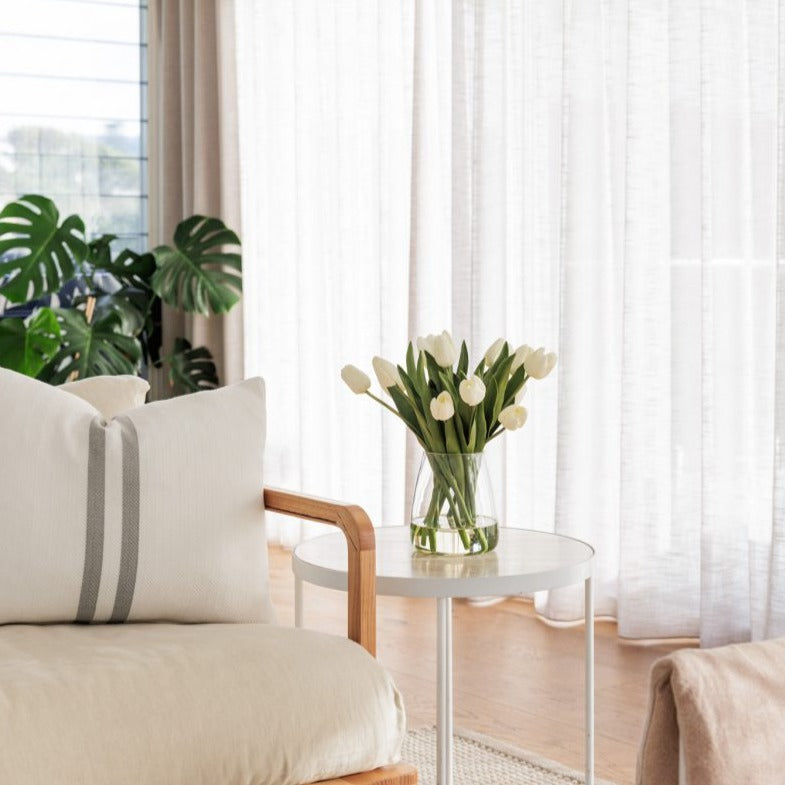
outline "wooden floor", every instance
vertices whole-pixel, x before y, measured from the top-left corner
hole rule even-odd
[[[463,602],[454,603],[454,695],[456,728],[467,728],[516,745],[581,770],[583,765],[583,627],[554,629],[536,618],[531,604],[518,598],[489,607],[476,607]],[[620,785],[630,785],[634,780],[635,759],[645,712],[647,676],[652,662],[675,647],[666,645],[648,646],[620,643],[613,623],[596,623],[596,774]],[[404,697],[410,728],[435,724],[436,612],[434,600],[378,597],[378,658],[389,669]],[[306,584],[304,588],[304,623],[310,628],[343,634],[345,630],[346,595]],[[293,584],[289,552],[275,547],[271,551],[272,594],[282,624],[293,624]]]

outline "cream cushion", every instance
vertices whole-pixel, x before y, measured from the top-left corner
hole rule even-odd
[[[265,397],[262,379],[135,408],[108,421],[88,402],[30,378],[0,368],[0,431],[8,454],[0,478],[0,623],[28,622],[103,621],[261,622],[273,619],[267,584],[267,553],[262,496],[265,429]]]
[[[405,722],[401,699],[387,673],[366,651],[351,641],[317,632],[266,625],[200,625],[136,624],[88,626],[76,625],[33,626],[13,625],[0,629],[0,782],[30,785],[292,785],[343,775],[398,761]]]
[[[68,392],[81,398],[96,408],[106,420],[110,420],[114,416],[130,409],[143,405],[150,386],[146,380],[132,375],[120,375],[116,376],[97,376],[66,383],[59,386],[60,390]]]

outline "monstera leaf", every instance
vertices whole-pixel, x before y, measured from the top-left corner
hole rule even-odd
[[[49,308],[40,308],[27,319],[17,318],[7,318],[0,320],[0,366],[10,369],[29,376],[35,377],[51,358],[55,355],[61,344],[61,331],[54,312]]]
[[[137,338],[122,334],[122,321],[116,313],[94,314],[93,322],[88,322],[83,311],[76,309],[56,309],[55,313],[61,329],[63,345],[38,376],[53,384],[63,383],[74,371],[79,379],[99,375],[135,374],[141,357],[141,348]]]
[[[117,239],[116,235],[106,234],[90,242],[88,261],[93,268],[111,274],[120,284],[148,291],[151,287],[151,279],[156,269],[156,261],[152,253],[139,254],[129,249],[124,249],[114,258],[112,257],[111,242]]]
[[[177,394],[213,389],[219,386],[216,368],[211,354],[207,348],[203,347],[192,348],[190,343],[185,338],[176,338],[174,348],[174,353],[168,357],[169,367],[169,382]]]
[[[7,204],[0,214],[0,278],[8,277],[0,287],[0,293],[13,303],[20,303],[57,292],[65,282],[74,277],[89,252],[84,239],[84,224],[78,216],[72,215],[59,225],[59,212],[52,201],[40,195],[26,195],[17,201]]]
[[[85,305],[90,298],[95,300],[94,318],[100,320],[110,314],[116,314],[119,320],[119,333],[130,336],[138,336],[147,324],[147,312],[150,298],[147,293],[132,289],[122,289],[113,294],[101,293],[82,295],[74,299],[73,306]]]
[[[167,304],[204,315],[228,312],[239,299],[241,291],[241,276],[232,270],[241,271],[241,258],[239,253],[221,251],[219,247],[229,245],[239,246],[239,238],[219,220],[196,215],[178,224],[174,237],[174,247],[158,246],[153,251],[157,265],[152,281],[154,291]]]

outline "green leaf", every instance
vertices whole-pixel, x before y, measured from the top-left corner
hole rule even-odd
[[[507,361],[510,356],[509,346],[507,342],[505,341],[496,359],[489,369],[488,373],[498,378],[498,372],[501,365]]]
[[[117,235],[111,234],[104,234],[88,242],[88,252],[87,261],[92,265],[104,269],[107,265],[111,264],[111,243],[117,239]]]
[[[423,447],[427,449],[425,441],[415,410],[404,393],[396,385],[387,389],[399,413],[408,427],[413,433]]]
[[[476,452],[476,444],[477,424],[477,420],[473,418],[472,422],[469,437],[467,443],[467,452],[472,453]]]
[[[149,300],[148,294],[138,290],[125,289],[113,294],[83,295],[73,301],[74,306],[84,305],[89,298],[94,297],[96,303],[94,313],[94,320],[100,320],[113,313],[119,318],[119,332],[131,336],[138,336],[145,327],[147,322],[147,308]]]
[[[7,318],[0,320],[0,366],[10,369],[34,378],[55,354],[60,346],[61,332],[54,312],[49,308],[40,308],[27,319],[17,318]]]
[[[191,344],[184,338],[176,338],[174,346],[174,353],[167,358],[169,365],[169,383],[178,395],[217,388],[219,384],[216,368],[212,355],[206,347],[200,347],[192,348]]]
[[[466,452],[467,443],[463,436],[461,423],[454,417],[444,422],[446,448],[449,453],[459,453]]]
[[[443,425],[432,416],[430,408],[430,402],[426,402],[423,408],[423,413],[428,429],[430,449],[431,452],[443,453],[447,452],[445,445],[445,439],[443,435]]]
[[[218,219],[196,215],[178,224],[174,237],[174,247],[158,246],[153,251],[158,268],[152,276],[152,288],[166,304],[205,315],[228,312],[239,299],[242,287],[240,275],[230,270],[241,270],[241,258],[239,253],[222,251],[219,247],[229,245],[240,246],[239,238]]]
[[[497,369],[495,377],[497,381],[497,392],[496,399],[494,404],[492,420],[496,420],[503,406],[506,395],[506,391],[510,376],[510,368],[514,359],[514,355],[510,355],[501,363]]]
[[[476,408],[476,418],[472,428],[476,428],[475,432],[474,447],[473,452],[482,452],[485,446],[487,439],[487,427],[485,415],[485,410],[483,405],[478,405]]]
[[[422,414],[423,406],[429,403],[424,400],[412,378],[409,375],[401,366],[398,366],[398,372],[404,386],[404,390],[410,403],[413,407],[416,413]]]
[[[79,379],[100,375],[136,374],[142,353],[140,343],[135,337],[124,335],[121,330],[121,321],[117,314],[111,312],[87,322],[83,311],[76,309],[55,309],[62,336],[62,345],[51,361],[42,370],[38,377],[55,384],[63,383],[74,371]]]
[[[416,364],[414,352],[414,346],[412,342],[409,342],[406,355],[406,370],[409,376],[413,379],[416,375]]]
[[[419,388],[423,393],[429,390],[428,379],[427,381],[425,372],[426,360],[426,352],[420,352],[417,362],[416,372],[416,382]]]
[[[423,352],[421,356],[425,358],[424,364],[427,370],[429,380],[437,384],[437,388],[442,380],[441,368],[429,352]]]
[[[118,238],[114,235],[106,234],[89,243],[89,255],[88,260],[94,269],[110,273],[120,284],[144,290],[151,290],[151,279],[156,270],[156,259],[152,253],[138,254],[129,248],[123,249],[113,260],[111,250],[111,242]]]
[[[80,268],[89,251],[84,240],[84,224],[79,216],[71,215],[58,225],[59,211],[52,200],[39,195],[27,195],[6,205],[0,213],[0,260],[0,279],[7,275],[7,279],[0,287],[0,293],[12,302],[21,303],[36,299],[46,294],[56,293]]]
[[[456,403],[461,401],[458,386],[457,379],[454,379],[454,375],[452,369],[445,369],[439,368],[439,379],[442,383],[444,389],[448,390]]]
[[[461,426],[460,430],[469,433],[469,430],[474,418],[474,407],[471,407],[464,402],[459,396],[456,400],[457,415]]]
[[[526,374],[524,366],[522,364],[510,377],[506,387],[504,407],[505,406],[512,404],[517,394],[523,386]]]
[[[495,406],[498,393],[498,386],[495,378],[491,376],[486,385],[486,395],[484,400],[478,408],[482,408],[485,425],[482,432],[484,437],[487,437],[487,429],[494,421],[493,413]]]
[[[500,422],[496,421],[490,432],[488,436],[488,442],[497,435],[502,432],[503,428]]]
[[[427,444],[428,451],[435,452],[444,452],[444,442],[438,424],[430,412],[430,400],[419,393],[414,383],[404,369],[399,366],[398,370],[417,419],[423,439]],[[426,395],[428,394],[426,385]]]
[[[468,370],[469,359],[466,341],[464,340],[461,345],[457,369],[457,373],[460,378],[466,378]]]

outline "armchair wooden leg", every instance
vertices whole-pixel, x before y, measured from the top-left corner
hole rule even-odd
[[[367,772],[360,773],[336,779],[322,781],[317,785],[417,785],[418,775],[415,768],[406,764],[398,764],[396,765],[386,766]]]

